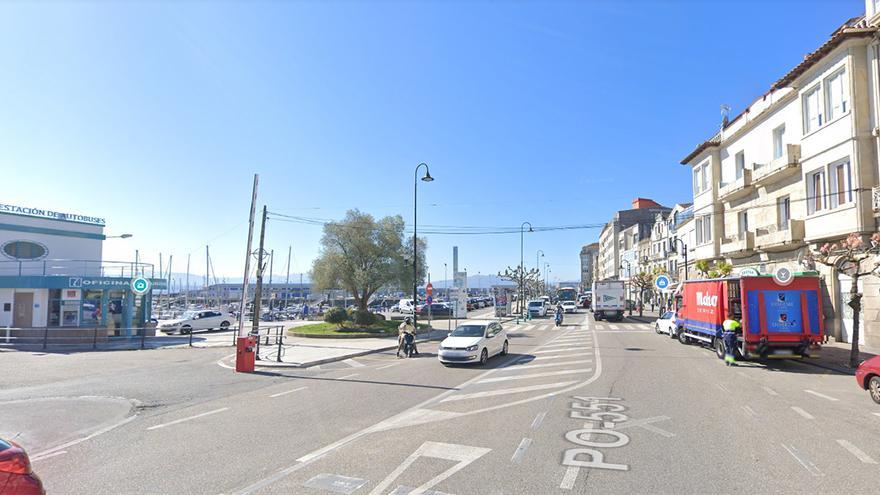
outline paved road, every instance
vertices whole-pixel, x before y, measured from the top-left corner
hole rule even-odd
[[[567,316],[565,327],[556,330],[549,319],[508,326],[511,355],[493,359],[487,367],[443,367],[435,360],[436,344],[421,345],[421,358],[397,359],[389,352],[305,370],[240,376],[216,365],[226,349],[171,349],[125,352],[46,355],[3,353],[0,365],[5,387],[0,393],[0,436],[20,432],[50,493],[401,494],[634,493],[835,493],[874,492],[880,457],[880,410],[856,387],[852,378],[796,362],[748,363],[729,369],[709,351],[655,334],[649,324],[593,322],[588,315]]]

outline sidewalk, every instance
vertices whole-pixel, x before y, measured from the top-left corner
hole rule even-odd
[[[837,342],[832,339],[829,343],[823,344],[819,357],[804,359],[799,362],[806,364],[822,368],[844,374],[855,375],[855,369],[849,367],[849,359],[851,347],[850,343]],[[875,349],[861,345],[859,347],[860,355],[859,362],[870,358],[880,354],[880,349]]]
[[[256,366],[264,368],[282,367],[305,368],[321,364],[343,360],[374,353],[396,349],[398,345],[396,337],[352,339],[331,339],[309,338],[286,336],[281,351],[281,362],[277,362],[278,352],[278,345],[261,346],[259,350],[260,360],[256,361]],[[437,340],[441,340],[447,336],[447,329],[435,329],[428,331],[422,330],[417,336],[416,342],[425,342]]]

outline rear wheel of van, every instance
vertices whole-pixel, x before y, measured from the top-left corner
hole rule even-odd
[[[690,339],[686,336],[683,328],[679,328],[677,332],[677,336],[678,340],[681,344],[686,344],[684,345],[690,344]]]
[[[724,345],[723,340],[719,338],[715,338],[714,342],[715,352],[718,358],[720,359],[724,359],[725,353]]]

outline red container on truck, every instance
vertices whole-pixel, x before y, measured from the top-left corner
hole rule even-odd
[[[713,347],[719,358],[723,358],[724,350],[721,337],[723,321],[730,315],[741,323],[742,334],[738,336],[738,353],[740,358],[805,357],[818,350],[824,336],[824,327],[819,277],[812,275],[795,275],[788,284],[782,285],[769,276],[752,276],[717,279],[684,281],[680,290],[676,325],[679,341],[683,343],[699,342]]]

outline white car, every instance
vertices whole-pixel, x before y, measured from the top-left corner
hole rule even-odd
[[[532,317],[547,317],[547,306],[542,298],[536,300],[532,300],[528,302],[527,309]]]
[[[577,313],[577,304],[573,301],[565,301],[561,303],[563,310],[566,313]]]
[[[186,311],[179,319],[162,321],[159,322],[159,330],[164,333],[168,334],[173,333],[188,334],[194,331],[218,329],[227,330],[235,321],[232,314],[215,310],[200,310],[198,311]]]
[[[490,357],[497,355],[507,355],[509,342],[506,331],[499,322],[475,320],[466,324],[458,326],[449,336],[440,343],[438,354],[439,361],[445,365],[456,363],[467,363],[478,362],[482,365],[486,364]]]
[[[675,338],[677,334],[676,313],[672,311],[667,311],[655,321],[655,331],[659,334],[668,334],[671,338]]]

